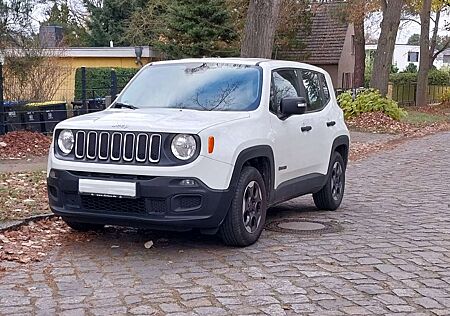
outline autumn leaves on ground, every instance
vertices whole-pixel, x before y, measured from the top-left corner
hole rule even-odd
[[[423,136],[433,133],[450,130],[450,104],[408,109],[409,116],[401,121],[396,121],[380,112],[364,113],[346,123],[353,130],[374,133],[389,133],[393,135],[378,138],[381,140],[374,142],[368,142],[353,140],[350,153],[350,160],[355,161],[382,150],[392,148],[409,139]],[[88,241],[94,237],[96,233],[75,233],[58,218],[50,218],[38,221],[32,221],[15,229],[0,232],[0,260],[13,261],[23,263],[40,260],[46,256],[52,247],[58,246],[66,242]],[[46,174],[45,170],[29,172],[0,172],[0,222],[28,218],[35,215],[51,213],[47,203],[46,180]],[[4,136],[0,136],[0,164],[10,164],[18,159],[25,160],[35,157],[46,157],[51,142],[51,138],[38,133],[26,132],[12,132]]]

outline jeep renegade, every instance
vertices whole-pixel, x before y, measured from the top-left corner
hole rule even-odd
[[[227,245],[246,246],[256,242],[264,227],[267,208],[299,196],[312,193],[315,204],[319,209],[332,210],[338,208],[343,198],[349,146],[349,134],[344,122],[343,113],[337,104],[330,75],[322,69],[302,63],[260,59],[203,58],[150,63],[141,69],[106,110],[65,120],[56,126],[49,156],[47,173],[49,202],[53,212],[61,217],[71,228],[81,231],[100,228],[106,224],[163,229],[187,230],[196,229],[209,234],[219,233]]]

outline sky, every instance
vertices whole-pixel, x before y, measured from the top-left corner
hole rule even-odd
[[[400,25],[397,38],[397,44],[406,44],[410,36],[414,34],[420,34],[420,25],[414,22],[409,22],[403,21]],[[366,32],[374,35],[378,38],[380,30],[380,25],[382,18],[382,14],[380,13],[371,16],[366,22]],[[450,23],[450,10],[448,10],[441,15],[439,26],[439,36],[450,36],[450,32],[445,29],[445,25]],[[430,26],[430,33],[434,25],[433,21]],[[419,20],[419,17],[416,18]]]

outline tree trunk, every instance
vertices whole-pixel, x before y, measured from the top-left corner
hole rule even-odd
[[[433,31],[433,34],[430,42],[429,55],[429,69],[431,69],[434,63],[435,58],[435,52],[437,44],[437,37],[439,28],[439,24],[440,20],[441,12],[439,9],[436,14]]]
[[[428,104],[428,75],[430,67],[429,65],[430,59],[429,60],[430,44],[429,34],[430,32],[430,20],[431,6],[432,0],[423,0],[423,6],[420,15],[421,24],[420,47],[420,53],[419,68],[417,84],[416,99],[416,105],[423,106]]]
[[[354,39],[355,58],[354,79],[354,84],[353,82],[354,87],[364,87],[365,81],[364,82],[365,74],[365,38],[364,21],[365,15],[361,15],[355,20],[354,25],[355,32]]]
[[[278,17],[280,9],[281,0],[250,0],[249,8],[248,9],[243,41],[241,45],[241,57],[250,57],[271,58],[275,36]]]
[[[385,96],[387,94],[390,70],[392,63],[393,54],[398,30],[400,22],[401,13],[404,2],[403,0],[390,0],[387,2],[382,0],[383,14],[383,19],[381,23],[381,31],[374,59],[373,73],[371,80],[371,87],[379,90],[381,94]]]

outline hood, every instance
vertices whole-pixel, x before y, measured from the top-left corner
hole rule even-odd
[[[128,109],[109,109],[89,114],[78,116],[64,121],[58,124],[57,128],[80,129],[105,130],[131,131],[179,133],[184,133],[197,134],[201,131],[212,126],[235,120],[244,119],[250,117],[249,112],[205,111],[201,111],[181,109],[138,109],[134,110]]]

